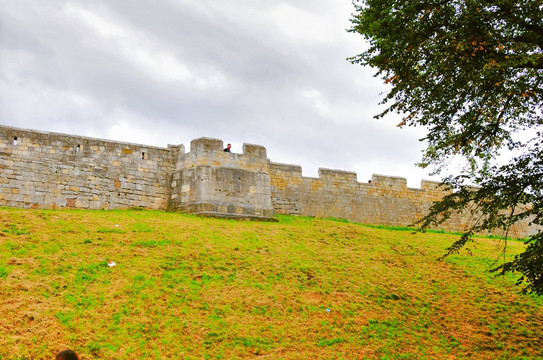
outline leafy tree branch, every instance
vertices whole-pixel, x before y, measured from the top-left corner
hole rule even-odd
[[[501,231],[506,238],[514,226],[529,226],[533,233],[527,241],[526,251],[510,262],[495,268],[500,271],[519,271],[525,290],[543,294],[543,144],[543,6],[539,0],[514,1],[510,0],[428,1],[413,2],[398,0],[355,0],[351,32],[360,34],[369,41],[367,50],[349,59],[352,63],[376,68],[377,73],[392,89],[384,95],[381,103],[388,106],[375,118],[382,118],[391,113],[401,114],[402,119],[398,126],[425,126],[428,132],[422,140],[427,142],[420,166],[432,169],[434,173],[452,172],[449,166],[452,159],[463,159],[463,169],[442,179],[451,192],[432,207],[428,215],[419,222],[422,229],[444,223],[455,213],[472,213],[473,220],[460,239],[449,248],[446,255],[460,250],[475,233]]]

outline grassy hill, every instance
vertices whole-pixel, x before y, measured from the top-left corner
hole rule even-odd
[[[336,221],[294,217],[279,217],[279,222],[249,222],[206,218],[155,211],[49,211],[0,208],[0,359],[52,359],[59,350],[72,348],[85,359],[474,359],[543,359],[543,297],[521,295],[513,277],[497,277],[487,271],[500,252],[500,241],[491,239],[477,239],[464,253],[440,262],[436,260],[456,237],[449,234],[414,234]],[[508,258],[523,249],[523,243],[509,242]],[[108,268],[108,261],[114,261],[116,265]]]

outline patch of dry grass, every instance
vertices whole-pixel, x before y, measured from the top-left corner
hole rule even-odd
[[[2,208],[0,215],[0,335],[0,359],[49,359],[60,349],[73,348],[85,359],[240,359],[251,358],[274,359],[537,359],[543,357],[543,304],[540,297],[520,295],[512,277],[495,277],[486,271],[499,252],[497,240],[481,239],[471,245],[471,255],[462,254],[441,262],[435,262],[455,237],[447,234],[413,234],[334,221],[283,217],[276,223],[247,222],[205,218],[155,211],[45,211]],[[522,242],[509,242],[510,257],[522,250]],[[107,267],[108,259],[117,262],[115,267]]]

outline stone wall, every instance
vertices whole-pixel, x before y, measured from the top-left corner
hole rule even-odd
[[[380,225],[405,226],[411,224],[425,214],[433,202],[444,195],[437,182],[422,181],[420,189],[408,188],[406,178],[373,175],[370,183],[358,183],[356,173],[337,170],[319,169],[319,178],[302,177],[300,166],[270,163],[270,169],[272,196],[272,202],[278,213],[287,214],[300,214],[309,216],[343,218],[362,223]],[[443,227],[448,229],[452,228],[459,229],[468,224],[469,218],[456,217]]]
[[[186,153],[183,145],[162,148],[54,133],[20,129],[0,125],[0,206],[43,208],[70,208],[109,209],[140,207],[218,216],[265,219],[273,218],[275,213],[330,218],[340,218],[367,224],[401,226],[408,226],[425,214],[434,201],[438,200],[445,194],[437,182],[422,181],[420,189],[408,188],[405,178],[377,175],[373,175],[371,183],[358,183],[355,172],[319,169],[319,178],[303,177],[301,166],[275,163],[267,160],[266,149],[258,145],[243,144],[243,154],[224,152],[222,140],[206,138],[191,141],[191,151]],[[471,213],[453,215],[441,228],[448,231],[463,231],[472,221]],[[511,236],[523,237],[533,233],[536,229],[527,227],[525,222],[512,229]]]
[[[377,175],[373,175],[370,183],[358,183],[356,173],[338,170],[319,169],[319,178],[303,177],[301,167],[296,165],[289,165],[270,162],[269,167],[271,182],[272,203],[277,213],[283,214],[313,216],[323,218],[335,218],[346,219],[365,224],[395,226],[409,226],[426,214],[433,203],[441,198],[446,194],[439,182],[421,180],[421,188],[408,188],[406,178]],[[439,229],[459,232],[471,227],[474,217],[469,213],[453,214],[447,221],[440,225]],[[514,225],[510,230],[510,237],[524,237],[535,233],[536,227],[527,227],[527,222]]]
[[[137,207],[143,207],[153,209],[165,209],[169,198],[169,185],[176,157],[185,151],[183,147],[162,148],[61,134],[35,131],[0,126],[0,206],[43,208],[64,208],[111,209]]]

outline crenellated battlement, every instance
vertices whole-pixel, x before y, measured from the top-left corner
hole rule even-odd
[[[243,153],[227,152],[223,152],[224,146],[223,141],[217,139],[205,138],[200,138],[191,141],[190,151],[179,158],[176,169],[180,170],[184,167],[201,166],[218,166],[243,169],[254,171],[267,171],[268,161],[265,148],[259,145],[243,144]]]
[[[268,161],[265,148],[257,145],[243,144],[243,154],[222,151],[224,145],[221,140],[206,138],[200,138],[191,141],[191,151],[179,157],[172,178],[170,188],[170,200],[168,204],[168,210],[215,216],[238,217],[264,219],[272,219],[275,213],[271,203],[270,186],[270,180],[268,172]]]
[[[300,166],[270,162],[265,147],[244,143],[242,153],[224,152],[224,144],[221,140],[203,137],[191,141],[189,153],[183,145],[169,145],[165,148],[86,137],[0,126],[0,206],[31,208],[65,208],[111,209],[138,207],[186,212],[214,216],[265,219],[272,219],[276,213],[308,216],[344,218],[361,223],[406,226],[425,215],[433,202],[440,199],[445,193],[438,182],[422,180],[420,188],[408,188],[406,178],[373,174],[371,182],[358,182],[356,172],[319,168],[318,178],[304,177]],[[470,214],[456,214],[442,227],[447,230],[461,231],[471,223]],[[530,228],[518,226],[515,236],[525,236],[531,233]]]

